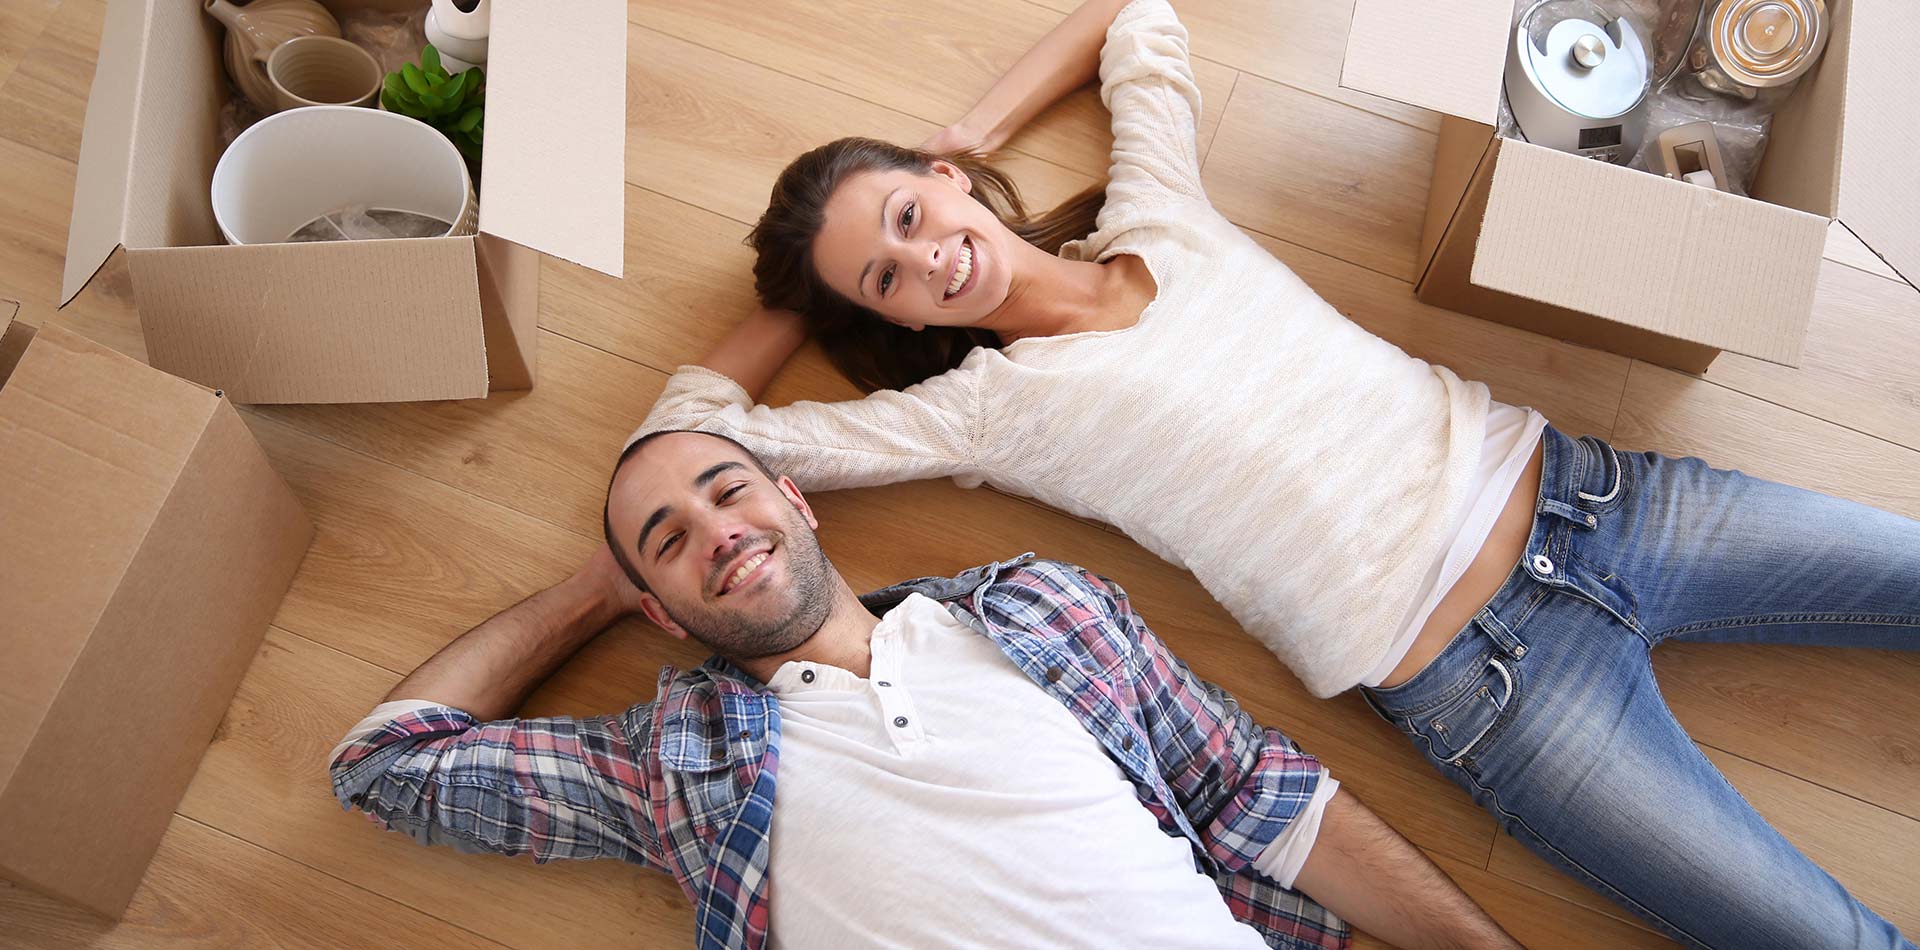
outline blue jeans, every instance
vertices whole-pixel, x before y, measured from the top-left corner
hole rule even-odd
[[[1427,668],[1396,688],[1364,691],[1377,712],[1409,736],[1428,759],[1496,817],[1506,831],[1554,865],[1691,946],[1711,948],[1914,948],[1912,944],[1766,824],[1690,740],[1660,696],[1650,661],[1650,650],[1666,639],[1920,649],[1920,523],[1868,507],[1710,467],[1698,460],[1618,452],[1597,439],[1574,440],[1549,427],[1534,525],[1522,561],[1494,597]]]

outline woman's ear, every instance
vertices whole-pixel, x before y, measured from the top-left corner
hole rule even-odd
[[[961,191],[971,194],[971,179],[963,169],[951,162],[941,159],[934,159],[933,164],[934,173],[950,179]]]

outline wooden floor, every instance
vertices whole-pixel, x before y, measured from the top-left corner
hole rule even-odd
[[[463,403],[248,409],[245,419],[319,524],[319,534],[123,923],[99,924],[15,887],[0,885],[0,943],[30,946],[671,947],[691,944],[691,910],[667,876],[611,863],[548,866],[423,849],[338,809],[324,783],[326,751],[402,675],[470,625],[567,572],[598,542],[598,508],[610,458],[675,365],[696,357],[750,307],[749,256],[741,241],[780,165],[806,147],[849,133],[913,143],[952,119],[1068,8],[1072,0],[975,0],[964,9],[894,0],[633,0],[630,10],[626,280],[617,281],[551,260],[544,265],[538,387]],[[1836,225],[1802,369],[1724,355],[1702,379],[1425,307],[1409,295],[1435,128],[1434,116],[1335,87],[1349,9],[1346,0],[1180,0],[1204,97],[1205,184],[1219,207],[1354,319],[1417,354],[1489,383],[1498,399],[1537,407],[1564,430],[1725,465],[1920,517],[1920,298]],[[1532,947],[1652,947],[1665,942],[1516,846],[1353,695],[1316,703],[1188,577],[1110,531],[1007,496],[930,482],[820,497],[824,545],[856,587],[958,569],[1032,548],[1118,577],[1171,646],[1260,717],[1295,735]],[[1663,690],[1693,735],[1755,806],[1872,907],[1920,935],[1920,654],[1669,645],[1655,654]],[[67,311],[55,313],[80,131],[105,0],[0,0],[0,296],[18,300],[27,323],[64,323],[136,356],[145,354],[119,260]],[[605,712],[650,698],[660,664],[697,662],[698,653],[631,622],[603,636],[533,699],[530,714]],[[1017,177],[1041,199],[1063,195],[1102,175],[1109,136],[1097,96],[1083,89],[1014,142]],[[809,351],[778,380],[771,400],[842,397],[852,390]]]

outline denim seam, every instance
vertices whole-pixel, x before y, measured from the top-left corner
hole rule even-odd
[[[1763,626],[1808,623],[1831,623],[1851,625],[1913,627],[1920,627],[1920,616],[1895,614],[1828,613],[1777,613],[1701,621],[1668,629],[1657,635],[1655,640],[1663,640],[1686,633],[1743,626]]]
[[[1536,830],[1524,819],[1508,811],[1502,806],[1497,792],[1480,782],[1479,778],[1471,769],[1460,767],[1463,773],[1474,786],[1486,794],[1499,815],[1525,830],[1537,842],[1586,879],[1590,886],[1668,930],[1670,935],[1675,935],[1700,947],[1710,947],[1705,942],[1673,924],[1594,874],[1582,864],[1555,846]]]
[[[1487,661],[1493,654],[1493,650],[1479,657],[1468,673],[1464,674],[1456,681],[1445,689],[1439,697],[1418,706],[1401,711],[1393,711],[1393,715],[1406,720],[1411,725],[1413,721],[1449,704],[1460,697],[1471,692],[1474,684],[1487,666]],[[1374,699],[1384,707],[1386,703],[1376,689]]]

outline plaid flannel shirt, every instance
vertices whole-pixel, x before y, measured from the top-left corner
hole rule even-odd
[[[778,768],[780,720],[777,698],[752,677],[718,657],[685,674],[663,668],[658,699],[613,716],[478,722],[460,710],[438,705],[404,714],[342,751],[330,767],[334,792],[345,807],[363,809],[386,827],[463,850],[532,855],[535,860],[616,858],[670,871],[694,904],[698,947],[765,947],[769,920],[769,835]],[[1310,800],[1321,766],[1278,731],[1261,727],[1219,688],[1201,680],[1166,649],[1135,612],[1119,585],[1074,566],[1025,556],[949,577],[913,580],[862,597],[869,609],[882,614],[915,591],[934,599],[995,643],[1040,687],[1070,709],[1127,775],[1164,832],[1191,841],[1198,868],[1213,877],[1232,913],[1278,948],[1337,948],[1349,944],[1346,924],[1310,899],[1258,873],[1251,863]]]

